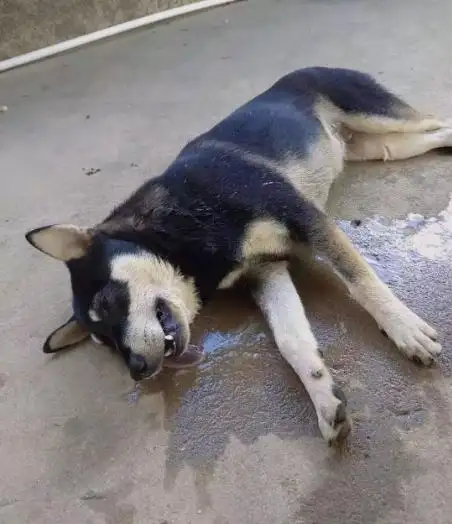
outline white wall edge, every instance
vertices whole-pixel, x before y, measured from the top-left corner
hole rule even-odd
[[[198,11],[231,3],[236,2],[241,0],[203,0],[201,1],[163,11],[142,17],[81,36],[27,53],[10,58],[0,62],[0,73],[21,66],[47,58],[51,57],[60,53],[75,49],[88,44],[151,24],[181,16]]]

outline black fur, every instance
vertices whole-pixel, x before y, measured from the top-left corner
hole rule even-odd
[[[296,95],[302,104],[311,103],[315,100],[315,96],[319,93],[330,99],[337,107],[350,114],[364,114],[397,118],[400,110],[413,110],[407,103],[389,91],[369,75],[355,70],[340,68],[313,67],[299,70],[283,77],[275,83],[271,89],[277,89]]]
[[[122,319],[126,318],[129,305],[128,289],[125,283],[111,281],[109,263],[112,257],[116,254],[134,253],[139,251],[139,247],[134,244],[115,239],[100,234],[95,236],[87,255],[79,259],[70,260],[67,264],[70,273],[73,298],[73,306],[74,316],[79,324],[95,335],[108,346],[118,346],[115,341],[122,340],[122,332],[123,328]],[[97,305],[96,309],[101,315],[101,321],[95,322],[89,316],[88,312],[94,301]],[[126,359],[128,358],[127,348],[117,347]]]

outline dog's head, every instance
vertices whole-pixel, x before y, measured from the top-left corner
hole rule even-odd
[[[40,251],[65,263],[70,273],[73,298],[73,317],[49,336],[44,345],[43,352],[52,353],[76,344],[91,335],[94,339],[119,350],[128,366],[133,379],[138,380],[154,375],[160,371],[165,360],[179,360],[187,349],[190,336],[190,325],[199,307],[196,290],[193,281],[184,277],[172,265],[132,243],[112,238],[100,232],[71,225],[54,225],[32,230],[26,234],[27,241]]]

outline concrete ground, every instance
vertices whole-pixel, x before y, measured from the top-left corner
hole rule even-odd
[[[439,330],[444,352],[437,366],[425,371],[406,361],[378,331],[372,320],[346,297],[341,286],[320,268],[297,280],[309,315],[329,365],[347,394],[355,428],[343,453],[328,448],[320,437],[312,407],[302,386],[274,348],[273,342],[251,303],[244,296],[222,296],[203,312],[195,330],[209,357],[197,370],[163,374],[149,384],[135,388],[122,362],[107,350],[90,344],[49,358],[40,351],[45,337],[69,315],[68,276],[64,267],[31,249],[22,236],[28,229],[60,220],[90,225],[149,176],[160,172],[189,139],[290,70],[312,64],[348,66],[368,70],[415,105],[452,116],[451,5],[450,1],[350,1],[251,0],[129,35],[0,76],[0,103],[10,108],[0,116],[0,166],[3,182],[0,197],[0,256],[2,357],[0,367],[0,522],[10,524],[165,524],[397,524],[446,524],[452,522],[451,384],[452,236],[450,157],[434,154],[408,162],[353,166],[332,189],[331,210],[375,268],[405,301]],[[364,219],[360,227],[349,226],[350,218]]]

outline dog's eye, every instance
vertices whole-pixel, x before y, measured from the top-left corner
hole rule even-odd
[[[164,315],[162,310],[157,308],[156,311],[156,316],[158,321],[160,322],[164,319],[163,318]]]
[[[168,312],[168,307],[163,299],[158,299],[155,306],[156,316],[157,320],[161,323],[163,322],[168,315],[169,311]]]

